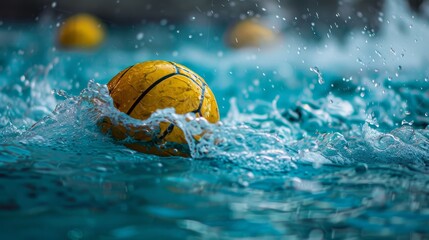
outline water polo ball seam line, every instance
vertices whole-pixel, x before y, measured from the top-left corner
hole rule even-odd
[[[183,76],[195,83],[201,90],[202,88],[202,86],[198,84],[199,83],[190,77],[182,73],[178,73],[177,75]]]
[[[188,79],[195,83],[198,87],[200,87],[204,95],[205,89],[207,84],[203,82],[202,81],[203,86],[200,86],[195,80],[190,77],[179,72],[179,68],[173,63],[172,63],[176,70],[176,72],[174,73],[169,74],[163,77],[155,82],[144,91],[134,103],[127,113],[128,115],[131,114],[134,109],[146,94],[157,85],[164,80],[168,79],[170,77],[177,75],[183,76]],[[200,105],[203,99],[203,98],[200,99]],[[195,110],[198,112],[199,109]],[[192,76],[196,77],[195,75]],[[129,70],[128,68],[127,72]],[[194,111],[193,111],[194,113],[196,112]],[[131,68],[133,67],[132,65]]]
[[[198,77],[192,72],[185,68],[183,68],[179,66],[178,66],[173,63],[177,68],[183,71],[188,73],[194,77],[194,78],[198,79],[202,82],[199,78],[200,77]]]
[[[180,72],[178,66],[173,63],[174,62],[170,62],[168,63],[172,64],[175,69],[176,73],[179,74]]]
[[[194,82],[196,85],[202,89],[202,86],[204,84],[205,84],[201,79],[194,74],[188,70],[180,67],[178,66],[173,62],[168,62],[173,65],[176,70],[176,74],[177,72],[178,74],[187,78]],[[191,74],[195,79],[190,77],[182,73],[180,73],[179,69],[188,73]],[[200,85],[196,80],[194,80],[196,79],[201,80],[200,81],[202,85]]]
[[[117,82],[114,87],[113,87],[111,91],[108,92],[110,93],[111,95],[119,84],[122,79],[129,70],[135,66],[136,65],[131,65],[133,66],[130,66],[126,69],[125,70],[121,76],[119,78]]]
[[[176,73],[171,73],[159,79],[153,83],[146,89],[142,93],[133,104],[129,110],[128,109],[127,113],[129,116],[133,111],[135,108],[140,102],[149,92],[150,91],[159,84],[165,80],[178,74]]]
[[[207,84],[203,84],[202,91],[200,98],[199,106],[198,107],[196,110],[192,111],[194,113],[198,113],[202,116],[203,116],[201,112],[201,110],[205,97],[204,98]]]

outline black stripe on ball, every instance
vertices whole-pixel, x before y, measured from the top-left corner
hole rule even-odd
[[[159,79],[153,83],[144,91],[143,92],[137,99],[131,107],[127,112],[128,115],[130,115],[133,111],[135,108],[140,102],[149,92],[150,91],[159,84],[165,80],[173,76],[178,75],[177,73],[171,73]]]
[[[199,77],[189,71],[178,66],[172,62],[169,62],[174,66],[175,70],[175,73],[172,73],[165,76],[159,79],[153,83],[140,95],[127,112],[128,115],[130,115],[136,107],[147,94],[155,87],[163,81],[168,79],[169,78],[177,75],[181,75],[195,83],[195,84],[202,89],[199,101],[199,105],[197,109],[191,112],[194,113],[198,113],[202,116],[201,110],[205,96],[205,92],[207,84],[205,84],[203,80],[202,82]],[[170,124],[167,128],[162,134],[159,138],[161,140],[165,139],[169,133],[170,134],[174,129],[175,125],[171,122]],[[184,71],[190,74],[201,82],[201,85],[194,79],[184,74],[180,73],[179,69]],[[121,76],[120,78],[122,78],[125,73],[133,66],[131,66]]]
[[[196,78],[199,79],[199,78],[190,72],[185,69],[181,68],[172,62],[169,62],[174,66],[175,69],[175,73],[172,73],[165,76],[161,78],[156,81],[151,85],[140,95],[127,112],[128,116],[132,113],[135,108],[140,102],[148,93],[151,90],[157,85],[163,81],[171,77],[176,75],[180,75],[185,77],[193,82],[204,91],[205,91],[205,83],[201,81],[201,82],[203,86],[202,86],[195,81],[196,80],[184,74],[180,73],[179,69],[180,69],[189,73]],[[202,101],[201,98],[200,101]]]
[[[167,128],[159,138],[159,140],[161,140],[165,139],[165,137],[173,131],[175,126],[173,123],[170,123],[170,124]]]
[[[205,98],[205,94],[206,86],[208,85],[204,84],[203,85],[202,90],[200,98],[199,106],[198,107],[196,110],[192,111],[192,113],[199,113],[200,115],[201,117],[202,115],[201,110],[203,103],[203,102]]]
[[[133,66],[130,66],[127,68],[125,70],[121,75],[118,80],[114,87],[110,90],[109,91],[110,94],[112,94],[120,82],[124,76],[131,68],[135,66],[136,65],[131,65]]]

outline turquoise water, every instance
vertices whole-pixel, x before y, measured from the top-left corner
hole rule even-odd
[[[100,49],[90,52],[63,51],[54,47],[55,21],[43,19],[33,25],[0,24],[0,80],[0,239],[185,239],[249,239],[357,239],[378,239],[382,238],[417,239],[429,238],[429,67],[429,54],[425,39],[429,36],[428,23],[393,4],[383,16],[383,30],[375,35],[369,31],[356,30],[343,42],[330,38],[317,43],[301,39],[285,33],[281,41],[271,47],[260,49],[231,50],[224,46],[221,27],[178,26],[169,23],[109,29],[109,37]],[[117,72],[135,63],[155,59],[163,59],[184,64],[205,78],[217,97],[222,121],[213,126],[200,119],[185,120],[186,116],[176,115],[172,109],[159,110],[147,121],[134,120],[115,110],[105,85]],[[183,129],[189,142],[192,158],[162,158],[132,151],[99,131],[96,122],[107,115],[115,119],[139,125],[157,126],[158,122],[168,119]],[[197,142],[191,137],[208,129],[210,133]]]

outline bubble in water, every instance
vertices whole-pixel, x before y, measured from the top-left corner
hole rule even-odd
[[[389,134],[384,134],[386,135],[381,135],[379,138],[374,141],[374,145],[377,149],[384,150],[385,150],[391,146],[397,141],[393,135]]]
[[[368,165],[364,163],[360,163],[362,164],[358,164],[355,168],[355,172],[361,174],[362,174],[368,171]]]

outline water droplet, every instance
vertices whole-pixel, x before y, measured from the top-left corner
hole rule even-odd
[[[323,83],[324,85],[324,80],[320,71],[318,68],[319,67],[310,67],[310,71],[311,71],[317,74],[318,76],[318,83],[322,85]]]
[[[136,39],[138,40],[142,40],[144,36],[145,35],[141,32],[137,34]]]
[[[382,54],[377,50],[375,50],[375,53],[380,57],[382,57]]]
[[[356,61],[362,65],[365,65],[363,62],[360,58],[357,58]]]
[[[402,119],[401,125],[407,125],[412,126],[414,123],[414,121],[412,121],[408,122],[408,121],[404,119],[403,121]]]

